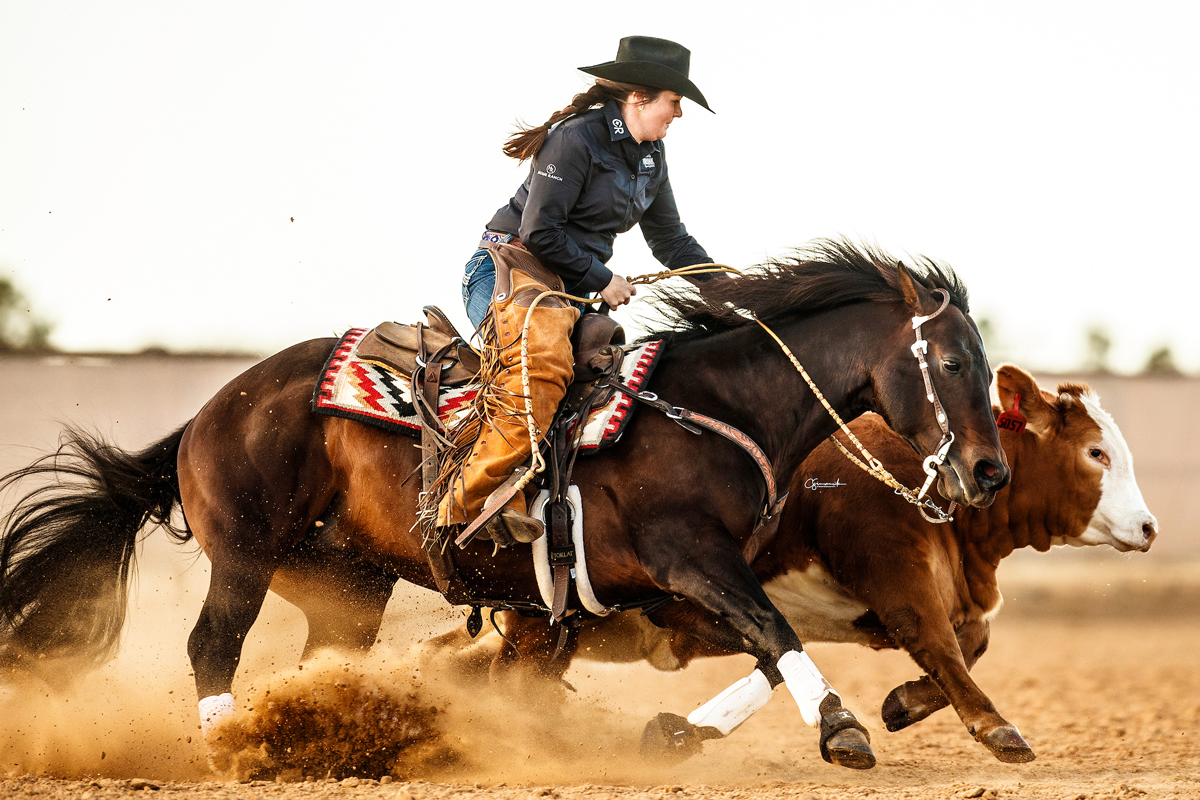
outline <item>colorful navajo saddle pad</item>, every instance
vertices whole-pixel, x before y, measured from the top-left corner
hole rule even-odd
[[[357,355],[356,346],[369,329],[356,327],[346,332],[335,347],[319,377],[312,403],[314,413],[357,420],[391,431],[419,438],[420,424],[413,407],[410,380],[379,363],[364,360]],[[632,416],[636,401],[618,391],[608,404],[591,412],[585,425],[582,452],[595,452],[616,443]],[[636,346],[627,347],[620,373],[621,381],[639,391],[646,385],[663,347],[663,340],[652,340]],[[476,384],[442,389],[439,398],[439,416],[447,427],[453,427],[465,417],[479,388]]]

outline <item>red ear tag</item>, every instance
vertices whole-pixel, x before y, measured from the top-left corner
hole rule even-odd
[[[1014,401],[1014,406],[1012,410],[1001,413],[998,418],[997,423],[998,428],[1010,431],[1014,433],[1020,433],[1025,430],[1027,421],[1023,414],[1019,411],[1020,395],[1016,393]]]

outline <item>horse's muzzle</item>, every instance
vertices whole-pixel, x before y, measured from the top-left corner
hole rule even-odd
[[[952,458],[939,469],[938,489],[942,496],[960,504],[980,508],[988,507],[993,503],[996,493],[1007,485],[1011,476],[1008,466],[1004,463],[985,458],[975,461],[968,472],[969,479],[963,480],[964,465],[956,459]]]

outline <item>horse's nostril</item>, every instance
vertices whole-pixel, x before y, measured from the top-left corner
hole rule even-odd
[[[975,463],[974,476],[980,487],[989,490],[998,488],[1007,482],[1003,466],[993,461],[987,460],[981,460]]]
[[[1156,532],[1155,527],[1150,523],[1145,523],[1142,527],[1142,532],[1144,537],[1149,540],[1155,536]]]

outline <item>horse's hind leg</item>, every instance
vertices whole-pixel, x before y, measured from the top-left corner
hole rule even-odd
[[[276,566],[272,559],[251,557],[232,548],[226,555],[225,548],[213,549],[209,591],[188,642],[188,652],[193,668],[200,705],[201,726],[206,738],[218,723],[233,713],[232,684],[246,636],[259,614]]]

